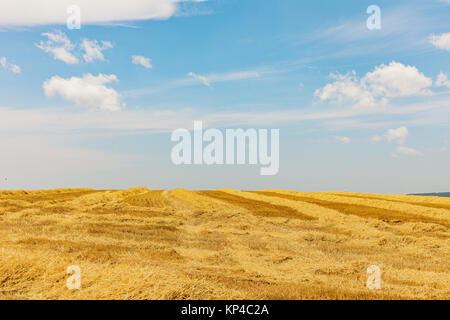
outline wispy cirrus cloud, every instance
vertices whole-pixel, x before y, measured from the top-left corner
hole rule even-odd
[[[383,128],[400,123],[407,122],[415,126],[446,125],[450,116],[450,99],[443,99],[438,101],[428,101],[411,107],[392,105],[385,109],[364,109],[332,110],[320,111],[301,108],[259,112],[255,111],[242,112],[238,111],[220,112],[213,110],[207,111],[203,109],[187,108],[174,108],[170,110],[153,108],[145,109],[124,109],[120,112],[104,112],[107,108],[94,107],[90,110],[63,108],[53,108],[30,110],[24,110],[8,108],[0,108],[0,129],[10,131],[27,129],[34,131],[44,131],[49,130],[64,131],[96,129],[116,131],[121,134],[128,132],[143,131],[169,132],[177,128],[183,127],[188,128],[192,126],[194,120],[203,119],[205,126],[223,127],[252,126],[285,126],[301,124],[307,122],[320,124],[320,128],[335,131],[353,127],[366,128]],[[399,129],[405,125],[401,125],[394,129],[386,130],[384,134],[379,135],[379,141],[389,141],[398,143],[406,140],[410,130]],[[65,91],[64,86],[71,84],[70,79],[55,78],[63,81],[52,83],[53,95],[62,95]],[[100,98],[92,99],[86,96],[78,103],[86,105],[91,101],[104,101]],[[74,98],[67,94],[67,101],[75,103]],[[337,121],[343,121],[344,125],[340,127]],[[77,85],[81,92],[84,85]],[[354,125],[346,122],[355,121]],[[388,115],[390,120],[385,120]]]
[[[413,148],[403,146],[399,146],[396,148],[396,152],[399,154],[413,156],[422,156],[425,155],[421,152]]]
[[[203,75],[192,72],[188,73],[186,78],[175,80],[163,85],[157,87],[128,90],[124,95],[130,97],[135,97],[154,94],[160,92],[181,87],[191,86],[199,84],[210,87],[215,83],[250,80],[254,80],[263,79],[264,75],[280,72],[284,72],[284,71],[265,69],[261,70],[249,70],[218,73]]]
[[[209,79],[205,76],[196,74],[197,73],[189,72],[188,75],[190,77],[193,79],[202,83],[206,86],[211,86],[211,83]]]
[[[333,52],[326,51],[316,52],[315,59],[327,59],[353,56],[358,57],[362,55],[375,55],[381,52],[385,53],[401,53],[408,49],[411,55],[419,55],[430,51],[429,35],[437,29],[450,28],[450,20],[446,19],[447,12],[444,10],[430,14],[428,6],[418,1],[412,1],[404,5],[381,5],[381,30],[369,30],[366,25],[366,21],[369,15],[363,16],[362,9],[355,16],[344,20],[337,20],[333,23],[327,21],[324,27],[311,31],[308,36],[296,34],[296,40],[289,36],[289,41],[303,45],[309,45],[316,42],[321,48],[324,44],[333,45]]]
[[[389,8],[381,7],[381,29],[377,30],[369,30],[366,25],[366,19],[369,18],[369,15],[364,16],[360,15],[340,22],[333,26],[321,30],[310,36],[310,40],[328,40],[336,42],[354,43],[357,42],[373,42],[379,40],[390,43],[391,39],[401,36],[404,38],[406,32],[413,34],[420,33],[432,26],[434,21],[426,15],[422,14],[420,8],[415,4],[409,4],[406,6],[398,6]],[[409,45],[416,45],[416,42]]]
[[[193,72],[188,72],[188,76],[197,81],[200,82],[206,86],[211,86],[212,83],[232,81],[237,81],[241,80],[254,79],[260,78],[264,72],[256,71],[243,71],[239,72],[235,72],[216,74],[204,75],[200,75]]]

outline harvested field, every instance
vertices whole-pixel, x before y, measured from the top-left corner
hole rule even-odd
[[[249,192],[225,189],[213,191],[188,191],[184,189],[152,191],[142,187],[128,190],[106,190],[74,189],[39,191],[0,191],[0,299],[450,299],[450,198],[382,195],[337,192],[311,193],[276,190]],[[367,268],[372,265],[380,266],[382,287],[377,291],[366,288]],[[81,289],[69,290],[65,284],[68,278],[67,267],[77,265],[81,272]]]

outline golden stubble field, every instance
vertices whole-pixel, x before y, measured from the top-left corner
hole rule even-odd
[[[36,191],[0,191],[0,299],[450,299],[450,198],[364,194],[338,192],[310,193],[275,190],[248,192],[231,190],[191,191],[180,189],[169,191],[153,191],[143,188],[102,191],[83,189]],[[367,269],[371,264],[381,268],[381,290],[371,290],[366,287]],[[81,290],[69,290],[66,285],[69,265],[79,266],[81,271]]]

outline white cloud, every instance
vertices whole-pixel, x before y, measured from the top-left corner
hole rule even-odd
[[[242,71],[238,72],[231,72],[229,73],[217,74],[210,75],[206,78],[212,83],[216,82],[233,81],[258,78],[262,76],[262,72],[256,71]]]
[[[448,78],[447,74],[441,71],[439,75],[438,75],[436,80],[435,83],[436,86],[445,86],[449,88],[450,88],[450,80]]]
[[[336,42],[343,43],[366,42],[374,43],[378,46],[392,46],[392,37],[397,43],[403,39],[410,40],[405,35],[411,36],[417,34],[410,31],[423,30],[425,22],[430,24],[427,16],[422,14],[414,5],[404,5],[388,8],[383,8],[381,13],[382,19],[381,23],[382,29],[377,31],[375,34],[367,28],[366,23],[357,15],[352,19],[342,21],[337,25],[316,31],[309,36],[310,39],[324,41],[330,40]],[[383,40],[384,44],[377,40]],[[416,23],[411,24],[411,20]],[[435,22],[439,25],[439,20]],[[416,43],[411,43],[408,45],[413,45]],[[367,45],[363,47],[367,50]],[[412,34],[407,34],[409,32]]]
[[[400,154],[404,155],[419,156],[423,156],[423,153],[412,148],[407,147],[403,146],[398,146],[396,150],[397,153]]]
[[[354,72],[352,74],[344,75],[331,75],[336,81],[327,85],[321,89],[317,89],[314,94],[319,97],[319,99],[323,101],[328,100],[334,100],[339,103],[343,103],[348,101],[352,103],[355,108],[374,107],[380,104],[385,104],[387,101],[376,101],[374,96],[361,82],[356,76]]]
[[[202,108],[174,108],[170,110],[153,108],[133,109],[125,109],[121,112],[114,112],[108,113],[87,111],[81,108],[73,109],[64,108],[30,109],[29,110],[0,107],[0,130],[21,132],[26,128],[33,131],[48,131],[55,132],[82,129],[99,129],[116,131],[116,133],[133,132],[140,130],[148,132],[168,132],[181,127],[190,128],[195,120],[200,118],[204,120],[205,126],[220,128],[250,126],[271,126],[275,125],[286,126],[295,124],[300,126],[309,122],[322,128],[337,129],[334,121],[355,120],[364,128],[378,128],[389,124],[405,122],[404,117],[394,121],[365,122],[369,114],[374,117],[381,116],[384,120],[387,114],[389,118],[401,115],[411,119],[410,123],[415,126],[438,126],[447,128],[450,111],[448,107],[450,100],[446,99],[441,99],[437,101],[432,100],[406,108],[392,108],[386,111],[378,109],[374,109],[366,111],[358,110],[330,111],[312,111],[304,108],[252,111],[234,111],[218,112],[213,108],[206,110]],[[431,119],[425,117],[431,113],[436,114]],[[387,138],[384,133],[379,135],[387,142]],[[347,122],[342,128],[348,128]]]
[[[107,75],[99,74],[98,76],[94,76],[89,73],[80,78],[78,77],[74,77],[66,79],[56,76],[44,82],[43,86],[45,93],[49,98],[59,94],[64,99],[76,103],[77,105],[90,107],[104,110],[115,111],[120,110],[123,105],[120,100],[120,96],[113,88],[108,88],[105,84],[109,83],[113,81],[117,81],[117,77],[114,75]]]
[[[212,74],[205,76],[193,73],[189,71],[188,76],[192,77],[195,80],[202,83],[207,86],[211,86],[212,83],[232,81],[236,81],[250,79],[254,79],[259,78],[266,72],[254,71],[242,71],[238,72],[233,72],[217,74]]]
[[[105,60],[104,56],[102,52],[103,51],[110,48],[113,48],[113,46],[110,42],[104,41],[102,41],[102,45],[100,46],[97,40],[92,40],[84,39],[81,44],[80,46],[84,51],[83,57],[85,61],[89,63],[97,59],[103,61]]]
[[[315,90],[315,94],[321,101],[332,100],[336,101],[340,103],[349,102],[353,104],[354,108],[367,108],[386,105],[389,99],[397,97],[405,97],[421,95],[430,95],[431,91],[428,88],[432,85],[433,81],[422,73],[414,66],[406,66],[400,63],[394,61],[387,65],[383,64],[375,68],[373,72],[368,72],[363,78],[359,79],[354,71],[350,74],[344,75],[331,75],[336,81],[327,85],[323,88]]]
[[[45,52],[53,55],[54,59],[62,61],[68,64],[75,64],[79,63],[78,58],[71,53],[75,47],[68,38],[66,34],[59,31],[55,33],[42,33],[41,36],[45,36],[49,39],[45,42],[41,40],[39,44],[34,44],[39,48]]]
[[[388,66],[384,65],[375,68],[375,71],[367,73],[363,80],[373,93],[377,96],[384,96],[389,98],[398,97],[403,97],[419,95],[427,95],[431,93],[428,88],[432,85],[432,79],[427,77],[414,66],[406,66],[400,63],[393,61]]]
[[[6,57],[0,57],[0,65],[3,69],[8,70],[14,73],[19,74],[21,73],[21,69],[18,65],[12,64],[7,61]]]
[[[46,42],[40,40],[40,44],[34,44],[43,51],[52,55],[55,60],[59,60],[69,64],[79,64],[79,58],[72,53],[77,45],[72,43],[65,33],[58,31],[53,33],[49,32],[40,34],[49,38]],[[101,41],[101,46],[97,40],[84,39],[80,45],[81,50],[85,53],[82,54],[83,59],[87,62],[92,62],[97,59],[98,60],[104,61],[105,59],[102,51],[114,47],[109,41]]]
[[[211,84],[207,77],[206,76],[198,75],[192,72],[189,72],[188,75],[189,76],[198,81],[202,82],[204,85],[209,87]]]
[[[396,159],[401,155],[419,156],[423,156],[423,153],[414,149],[403,145],[408,135],[408,129],[404,126],[394,129],[389,129],[385,135],[384,135],[384,139],[390,142],[395,140],[397,143],[396,151],[390,155]],[[383,137],[378,135],[371,138],[372,142],[379,142],[383,140]]]
[[[345,144],[349,144],[351,140],[349,137],[335,136],[334,138],[339,141]]]
[[[371,138],[371,142],[376,143],[380,142],[384,139],[380,136],[378,135],[376,135]]]
[[[41,1],[31,0],[17,0],[13,1],[3,1],[0,13],[0,26],[27,26],[38,25],[65,24],[69,15],[65,12],[70,5],[78,5],[81,9],[81,24],[98,24],[112,22],[157,19],[167,19],[175,15],[177,12],[180,2],[202,2],[207,0],[135,0],[121,1],[99,0],[46,0],[44,5]]]
[[[450,51],[450,33],[444,33],[440,35],[431,35],[429,38],[430,43],[434,46],[440,49]]]
[[[132,58],[132,63],[135,64],[140,65],[148,69],[152,69],[152,65],[151,64],[150,59],[143,56],[133,55]]]
[[[219,73],[206,75],[200,75],[190,71],[185,78],[174,80],[165,84],[155,87],[134,89],[124,92],[124,96],[135,97],[154,94],[176,88],[195,85],[200,83],[208,87],[215,83],[246,80],[257,79],[262,79],[263,75],[284,72],[284,70],[268,69],[261,69],[259,70],[251,70],[232,72]]]
[[[392,141],[397,140],[397,141],[399,144],[403,144],[408,134],[408,129],[404,126],[403,126],[396,129],[389,129],[386,134],[385,136],[388,142]]]
[[[21,72],[21,68],[17,65],[12,64],[11,66],[10,64],[10,69],[13,73],[20,74]]]

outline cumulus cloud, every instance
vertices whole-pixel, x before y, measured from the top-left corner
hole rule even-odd
[[[113,48],[113,46],[110,42],[104,41],[102,41],[102,45],[99,45],[99,44],[97,40],[92,40],[84,39],[81,44],[80,46],[84,51],[83,57],[86,62],[91,62],[97,59],[103,61],[105,60],[104,56],[102,52],[103,51],[107,49]]]
[[[60,31],[53,33],[43,33],[40,35],[48,37],[48,40],[44,42],[41,40],[39,44],[34,44],[43,51],[52,55],[55,60],[59,60],[64,62],[68,64],[75,64],[79,63],[78,58],[72,54],[73,49],[74,51],[75,46],[69,39],[65,33]]]
[[[143,56],[133,55],[132,58],[132,63],[135,64],[140,65],[148,69],[151,69],[152,67],[150,60],[150,59]]]
[[[0,65],[3,69],[8,70],[16,74],[20,74],[21,73],[21,69],[18,65],[12,64],[7,61],[6,57],[0,57]]]
[[[111,111],[119,111],[124,104],[121,103],[120,95],[113,89],[106,86],[109,82],[118,81],[116,76],[112,74],[108,75],[99,74],[97,77],[89,73],[81,77],[74,77],[66,79],[56,76],[44,82],[43,87],[47,97],[52,97],[59,94],[65,100],[73,102],[77,105]]]
[[[21,73],[21,69],[18,65],[12,64],[10,66],[10,70],[14,73],[19,74]]]
[[[384,140],[390,142],[394,141],[397,142],[396,152],[392,153],[392,157],[397,158],[401,155],[414,156],[423,156],[423,153],[412,148],[404,146],[405,141],[408,135],[408,131],[407,127],[403,126],[396,129],[389,129],[384,136],[377,135],[371,138],[371,142],[379,142]]]
[[[436,86],[444,86],[450,88],[450,80],[448,78],[447,74],[441,71],[439,75],[438,75],[436,80],[435,83]]]
[[[398,141],[398,143],[403,144],[405,140],[408,135],[408,129],[404,126],[403,126],[396,129],[389,129],[386,134],[385,136],[387,140],[387,141],[391,142],[392,141]]]
[[[358,78],[353,70],[352,74],[342,75],[330,75],[335,81],[328,84],[324,87],[315,91],[315,95],[322,101],[330,100],[340,102],[338,103],[351,102],[354,108],[367,108],[386,105],[390,98],[405,97],[421,95],[431,95],[429,88],[433,85],[433,81],[422,73],[414,66],[407,66],[394,61],[387,65],[382,65],[375,67],[374,71],[368,73],[362,78]]]
[[[55,60],[59,60],[69,64],[79,64],[79,58],[72,53],[76,47],[76,45],[72,43],[65,33],[59,31],[54,32],[42,33],[41,35],[49,38],[45,42],[41,40],[39,44],[34,44],[39,48],[45,52],[51,54]],[[83,39],[79,47],[83,53],[82,56],[85,62],[92,62],[95,60],[99,60],[104,61],[105,59],[102,51],[113,48],[113,45],[107,41],[101,41],[101,44],[96,40]]]
[[[350,102],[354,105],[355,108],[368,107],[375,107],[379,104],[385,104],[386,102],[384,98],[383,101],[376,101],[375,97],[363,84],[356,76],[355,71],[351,74],[343,75],[331,75],[332,78],[336,80],[333,83],[327,84],[324,88],[315,90],[315,96],[319,97],[319,99],[323,101],[328,100],[333,100],[339,103]]]
[[[429,38],[430,43],[434,46],[440,49],[450,51],[450,33],[444,33],[440,35],[431,35]]]
[[[344,144],[349,144],[351,140],[349,137],[335,136],[334,138]]]
[[[374,71],[367,73],[363,80],[363,81],[376,96],[384,96],[389,98],[396,97],[404,97],[418,95],[427,95],[431,93],[428,88],[432,85],[432,80],[419,71],[415,66],[406,66],[400,63],[394,61],[387,65],[383,65],[376,67]]]
[[[126,21],[157,19],[167,19],[175,15],[181,2],[202,2],[207,0],[135,0],[121,1],[99,0],[46,0],[44,6],[41,1],[31,0],[16,0],[14,1],[3,1],[0,13],[0,26],[28,26],[37,25],[66,24],[68,16],[66,12],[67,8],[71,5],[78,5],[81,9],[81,20],[82,24],[99,24],[111,22]]]

